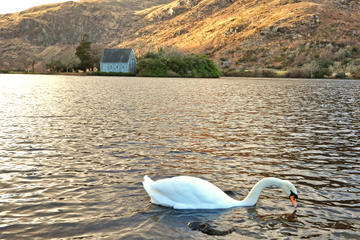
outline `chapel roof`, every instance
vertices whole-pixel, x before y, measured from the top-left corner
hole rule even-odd
[[[106,63],[126,63],[130,60],[129,59],[132,49],[104,49],[104,52],[101,59],[101,62]]]

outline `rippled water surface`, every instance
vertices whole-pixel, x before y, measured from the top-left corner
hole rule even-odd
[[[0,75],[0,239],[99,239],[242,239],[246,237],[252,239],[276,238],[281,239],[360,239],[360,213],[360,81],[340,80],[235,79],[171,79],[18,75]],[[222,210],[180,211],[152,205],[141,184],[144,174],[156,179],[179,175],[189,175],[203,178],[232,193],[234,198],[243,198],[257,181],[268,175],[289,180],[295,184],[299,193],[298,208],[296,214],[288,198],[278,189],[268,189],[263,192],[256,207]],[[210,236],[200,231],[191,229],[187,224],[195,222],[204,223],[219,231],[234,229],[224,236]]]

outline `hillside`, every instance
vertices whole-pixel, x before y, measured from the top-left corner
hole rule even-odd
[[[231,71],[244,67],[269,68],[286,68],[302,65],[315,59],[331,59],[342,66],[345,60],[355,68],[360,64],[360,1],[351,0],[206,0],[82,0],[82,1],[40,6],[15,14],[0,15],[0,69],[23,68],[31,61],[36,62],[36,69],[44,69],[44,63],[53,58],[66,58],[78,43],[84,33],[89,34],[91,40],[101,47],[134,47],[138,54],[161,47],[174,47],[189,53],[203,53],[208,55],[226,70]]]

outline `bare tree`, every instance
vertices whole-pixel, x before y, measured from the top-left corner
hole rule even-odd
[[[17,58],[17,62],[21,65],[23,66],[23,70],[26,72],[29,72],[29,67],[31,64],[31,60],[28,56],[24,54],[25,55],[22,55]]]

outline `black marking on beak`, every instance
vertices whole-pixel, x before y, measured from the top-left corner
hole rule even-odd
[[[291,193],[290,194],[289,198],[292,196],[294,196],[295,199],[298,199],[298,195],[294,193],[294,192],[290,190]]]

